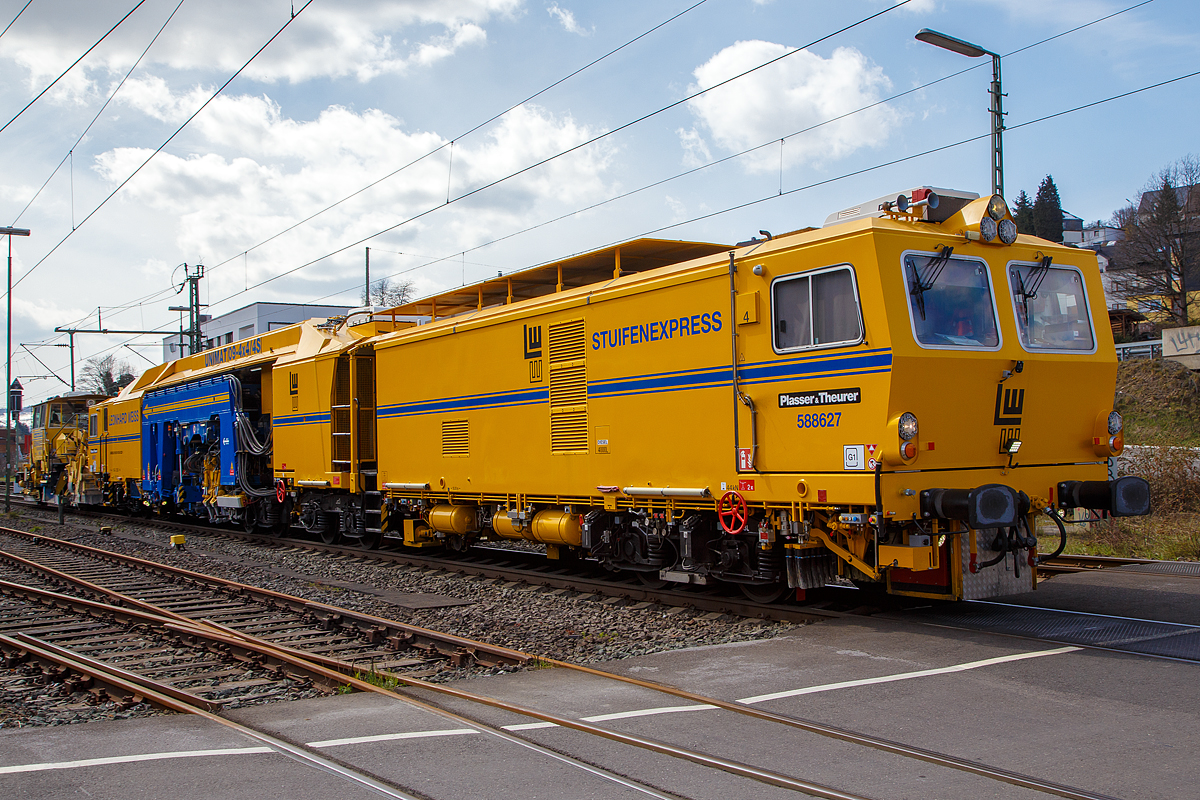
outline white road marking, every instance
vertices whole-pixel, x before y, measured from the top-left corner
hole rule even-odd
[[[703,710],[712,710],[719,707],[707,704],[699,704],[695,705],[653,708],[585,717],[581,720],[588,722],[596,722],[680,712]]]
[[[755,696],[741,699],[735,702],[749,705],[777,699],[847,688],[960,672],[998,664],[1061,654],[1078,651],[1084,648],[1070,646],[1050,650],[1022,653],[965,663],[951,666],[835,683],[802,688]]]
[[[847,688],[967,671],[993,665],[1074,652],[1084,648],[1068,647],[1009,655],[944,667],[808,687],[745,698],[735,701],[747,705],[783,698]],[[273,753],[269,747],[246,747],[142,754],[106,757],[69,761],[0,766],[0,775],[182,758]],[[481,731],[469,728],[383,734],[310,742],[306,746],[321,748],[375,742],[476,734]],[[683,712],[717,709],[712,704],[698,704],[686,706],[659,707],[585,717],[582,721],[597,722]],[[553,722],[537,722],[502,726],[506,731],[523,731],[559,727]]]
[[[244,748],[233,748],[155,753],[95,758],[70,761],[41,763],[6,766],[0,766],[0,774],[7,774],[67,769],[92,766],[169,759],[223,755],[237,755],[270,753],[275,751],[268,747],[248,747]]]
[[[309,742],[306,746],[320,748],[385,741],[475,734],[480,732],[472,728],[463,728],[461,729],[454,729],[423,731],[418,731],[362,736],[321,741]]]

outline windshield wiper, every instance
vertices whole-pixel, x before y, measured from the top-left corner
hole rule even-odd
[[[1038,265],[1032,267],[1028,276],[1029,281],[1027,285],[1019,270],[1014,270],[1017,278],[1016,292],[1021,298],[1023,312],[1026,320],[1028,319],[1028,300],[1036,298],[1039,289],[1047,276],[1052,263],[1052,256],[1044,256]]]
[[[923,321],[926,317],[925,313],[924,292],[932,288],[947,264],[953,252],[953,247],[944,245],[938,255],[928,262],[923,276],[914,259],[911,263],[914,277],[910,284],[910,294],[915,298],[917,307]]]

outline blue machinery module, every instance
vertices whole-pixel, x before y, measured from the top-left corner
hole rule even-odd
[[[261,458],[270,454],[269,426],[265,445],[259,443],[258,433],[242,409],[242,385],[233,375],[225,375],[149,392],[143,399],[142,420],[142,494],[147,501],[196,510],[198,505],[227,505],[217,497],[239,498],[235,507],[242,507],[246,497],[273,494],[273,488],[263,487]],[[260,425],[269,425],[269,418],[264,415],[259,418]]]

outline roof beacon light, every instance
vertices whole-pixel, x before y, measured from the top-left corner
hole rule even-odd
[[[1009,216],[1009,210],[1007,205],[1002,196],[997,194],[990,197],[987,206],[987,214],[994,221],[998,221]]]
[[[1001,219],[998,224],[998,234],[1001,242],[1007,245],[1013,244],[1016,240],[1018,234],[1018,230],[1014,221],[1010,219]]]
[[[979,226],[979,234],[982,241],[987,242],[992,242],[996,237],[998,233],[998,227],[996,222],[989,216],[985,216],[981,218]]]

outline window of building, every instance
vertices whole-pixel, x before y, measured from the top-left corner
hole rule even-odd
[[[854,344],[862,340],[862,323],[853,272],[849,266],[839,266],[796,276],[790,276],[776,280],[772,287],[773,341],[776,351],[783,352],[804,348]]]
[[[997,348],[1001,344],[988,266],[980,260],[912,253],[903,258],[905,281],[908,291],[910,316],[915,337],[922,346],[956,348]]]
[[[238,336],[239,340],[248,338],[254,336],[254,324],[242,327],[239,329]]]
[[[233,334],[234,333],[230,332],[224,335],[224,344],[228,344],[232,343],[233,339]]]

